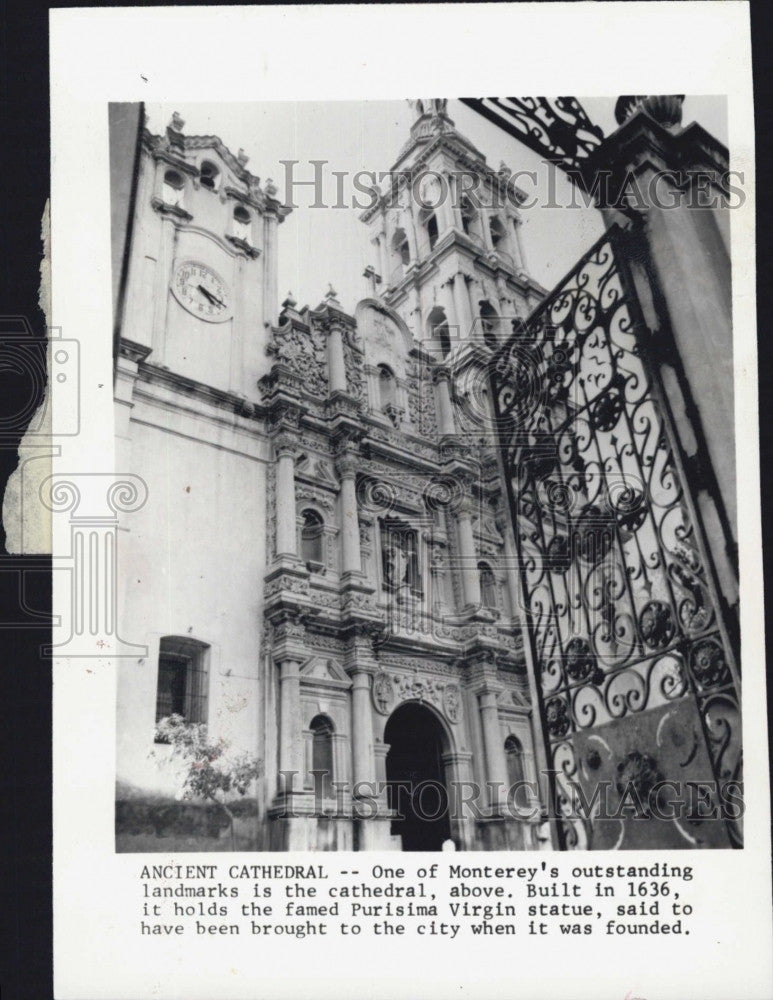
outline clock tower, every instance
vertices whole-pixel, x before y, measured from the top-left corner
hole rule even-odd
[[[163,137],[143,133],[136,203],[136,214],[122,326],[122,338],[150,349],[149,361],[154,365],[194,381],[254,401],[256,381],[266,370],[267,326],[276,321],[277,227],[289,212],[276,198],[277,191],[270,179],[263,183],[247,169],[248,158],[242,149],[235,156],[216,136],[188,136],[183,133],[184,121],[175,113]]]

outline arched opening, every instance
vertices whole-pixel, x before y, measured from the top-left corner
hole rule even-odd
[[[492,245],[495,250],[501,249],[505,249],[506,233],[506,229],[500,217],[496,215],[492,215],[489,222],[489,226],[491,237]]]
[[[420,220],[425,232],[429,250],[433,250],[437,242],[439,233],[437,218],[434,212],[428,209],[424,209],[420,215]]]
[[[164,173],[163,188],[163,201],[167,204],[181,207],[183,196],[184,180],[181,174],[174,170],[170,169]]]
[[[485,562],[480,562],[478,565],[481,596],[481,600],[484,607],[492,609],[497,608],[497,595],[496,580],[493,572],[490,566]]]
[[[431,339],[439,342],[440,350],[442,357],[446,357],[451,351],[451,340],[449,327],[446,315],[442,307],[436,306],[430,313],[428,320],[428,325]]]
[[[450,817],[443,754],[448,748],[448,736],[436,715],[424,705],[414,702],[407,702],[398,707],[388,719],[383,740],[389,745],[386,761],[388,806],[398,814],[392,822],[392,834],[400,836],[404,851],[433,851],[441,849],[444,841],[450,839]]]
[[[463,231],[467,235],[474,238],[480,236],[479,227],[479,216],[477,211],[468,197],[464,196],[461,201],[460,208],[460,212]]]
[[[396,385],[394,375],[387,365],[378,365],[379,377],[379,401],[381,410],[385,412],[389,406],[393,407],[397,404],[396,393]]]
[[[410,262],[410,251],[408,239],[404,228],[398,228],[395,232],[392,241],[392,249],[398,263],[407,266]]]
[[[219,172],[217,167],[209,161],[203,161],[200,168],[200,181],[203,187],[216,191],[218,187]]]
[[[249,211],[241,205],[237,205],[234,209],[233,213],[234,225],[233,223],[234,236],[245,241],[247,243],[251,243],[251,215]]]
[[[312,768],[315,793],[318,798],[329,799],[333,797],[333,742],[334,726],[330,718],[325,715],[317,715],[312,720],[309,727],[312,733]]]
[[[496,350],[499,345],[499,317],[496,311],[489,301],[484,300],[479,303],[479,311],[484,342],[491,350]]]
[[[322,517],[314,510],[309,509],[302,512],[303,524],[301,531],[301,557],[310,569],[322,566],[324,562],[323,553],[323,536],[324,526]]]
[[[509,787],[525,780],[525,774],[523,756],[523,748],[521,743],[513,734],[507,737],[504,745]]]

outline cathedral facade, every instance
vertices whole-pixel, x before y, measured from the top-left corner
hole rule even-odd
[[[121,520],[116,830],[119,850],[224,849],[223,813],[230,815],[231,846],[262,850],[607,849],[738,847],[743,839],[732,321],[726,149],[696,123],[681,126],[682,96],[620,97],[616,131],[604,139],[574,98],[510,98],[477,108],[563,165],[601,210],[606,231],[549,294],[529,277],[520,236],[524,196],[504,163],[496,171],[456,128],[440,98],[414,101],[415,121],[382,186],[360,217],[374,247],[366,297],[348,312],[332,287],[314,309],[277,295],[277,230],[291,208],[217,138],[187,135],[177,114],[161,137],[139,127],[132,177],[112,186],[124,254],[116,294],[116,470],[146,480],[147,500]],[[260,776],[228,803],[180,801],[180,763],[158,724],[171,717],[207,728],[208,764],[226,754],[249,754]],[[127,160],[125,142],[115,144],[115,162]]]
[[[516,318],[528,315],[543,293],[526,271],[520,233],[519,192],[504,164],[497,172],[455,127],[442,100],[415,101],[416,121],[391,170],[392,183],[360,218],[371,231],[376,263],[364,271],[372,292],[349,314],[331,289],[317,308],[301,307],[289,296],[277,314],[277,228],[288,213],[273,184],[251,175],[243,151],[234,156],[216,137],[187,135],[178,115],[161,138],[142,129],[119,337],[116,384],[117,464],[148,482],[149,502],[125,519],[121,563],[123,637],[147,648],[147,656],[122,660],[118,688],[118,834],[127,850],[133,841],[122,821],[137,801],[162,803],[174,790],[164,746],[154,745],[154,724],[173,712],[262,759],[254,816],[244,822],[246,845],[264,849],[437,849],[450,839],[460,849],[533,849],[550,841],[537,791],[529,819],[512,818],[504,796],[515,781],[540,789],[539,744],[519,613],[515,555],[490,415],[485,364]]]

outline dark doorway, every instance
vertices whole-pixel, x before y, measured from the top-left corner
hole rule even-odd
[[[388,805],[399,814],[392,824],[392,833],[401,837],[403,851],[431,851],[440,850],[444,841],[450,838],[450,821],[448,813],[448,799],[442,755],[445,734],[439,721],[429,709],[417,703],[406,703],[397,709],[387,722],[384,739],[390,747],[386,760]]]

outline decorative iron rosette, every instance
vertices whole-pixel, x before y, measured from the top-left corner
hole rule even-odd
[[[644,643],[649,649],[661,649],[666,647],[674,636],[676,628],[670,605],[658,600],[654,600],[647,603],[642,610],[639,619],[639,627],[641,636]]]
[[[598,665],[596,659],[587,641],[580,637],[575,637],[567,644],[564,659],[567,674],[575,681],[589,681],[597,685],[603,678],[603,672]]]
[[[708,638],[699,641],[693,646],[690,652],[690,664],[692,673],[698,683],[704,688],[712,687],[724,682],[729,678],[729,669],[723,647],[715,638]]]
[[[604,393],[596,400],[591,409],[591,418],[594,428],[599,431],[609,432],[614,429],[624,411],[624,403],[620,392],[615,389],[610,389]]]
[[[567,706],[564,700],[560,698],[555,698],[548,701],[545,707],[546,717],[546,722],[549,734],[554,737],[563,737],[569,731],[570,725],[570,721]]]

